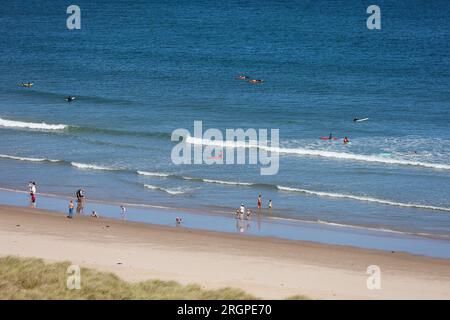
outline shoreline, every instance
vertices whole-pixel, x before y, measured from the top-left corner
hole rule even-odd
[[[386,251],[406,252],[411,254],[450,259],[450,241],[446,238],[415,234],[399,231],[338,224],[319,221],[279,218],[255,213],[251,220],[244,220],[236,219],[234,215],[226,215],[215,212],[178,208],[156,205],[134,205],[126,203],[122,203],[127,207],[126,220],[144,223],[167,226],[173,226],[177,216],[182,217],[184,226],[197,230],[206,230],[214,232],[224,232],[234,234],[244,234],[258,237],[305,241],[326,244],[348,246]],[[62,195],[38,193],[37,208],[61,213],[66,213],[69,197]],[[88,199],[85,214],[94,210],[103,217],[121,219],[119,212],[119,202],[110,202],[99,200]],[[26,207],[25,204],[29,204],[28,193],[20,190],[0,188],[0,204]]]
[[[38,257],[51,262],[68,260],[76,264],[114,273],[125,280],[136,281],[153,279],[174,280],[183,284],[198,283],[206,288],[236,287],[263,298],[276,299],[299,294],[316,299],[450,299],[450,260],[412,255],[405,253],[362,249],[353,247],[265,237],[257,237],[178,227],[161,226],[138,222],[130,222],[107,218],[76,217],[70,220],[60,213],[30,208],[0,205],[0,255],[14,255],[26,257]],[[380,265],[382,278],[382,290],[368,290],[366,286],[368,265]]]

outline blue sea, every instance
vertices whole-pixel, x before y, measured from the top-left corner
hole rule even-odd
[[[74,196],[77,189],[84,188],[88,200],[140,206],[149,205],[216,215],[222,224],[222,217],[233,217],[234,210],[242,203],[256,211],[257,196],[262,195],[264,209],[258,214],[271,221],[299,221],[410,234],[450,242],[450,1],[377,1],[381,11],[381,30],[369,30],[366,25],[368,1],[131,1],[30,1],[26,3],[12,0],[1,4],[0,21],[0,188],[25,191],[29,180],[36,181],[38,192],[61,197]],[[203,121],[203,129],[279,129],[279,172],[275,175],[261,175],[259,164],[174,165],[170,151],[178,143],[170,140],[174,129],[184,128],[193,133],[194,121]],[[81,8],[81,30],[68,30],[66,9],[73,3]],[[264,79],[263,83],[253,84],[235,78],[246,74],[252,79]],[[145,221],[153,213],[144,211],[134,219]],[[330,141],[318,139],[331,133],[339,139]],[[33,82],[32,88],[20,87],[21,82]],[[76,96],[71,104],[65,101],[66,96]],[[353,118],[370,118],[363,122],[354,122]],[[269,199],[273,201],[273,210],[267,209]],[[346,135],[351,144],[341,143]]]

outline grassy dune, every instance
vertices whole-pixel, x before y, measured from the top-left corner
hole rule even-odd
[[[99,272],[91,269],[81,268],[81,290],[69,290],[66,285],[68,275],[66,271],[70,264],[69,262],[46,264],[42,259],[9,257],[0,258],[0,299],[207,299],[211,300],[218,299],[256,299],[255,297],[246,293],[241,290],[232,288],[226,288],[215,290],[205,290],[197,285],[190,285],[184,286],[172,281],[163,281],[155,280],[136,283],[130,283],[122,280],[115,275],[110,273]]]

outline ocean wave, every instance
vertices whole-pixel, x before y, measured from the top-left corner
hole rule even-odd
[[[186,193],[186,190],[174,189],[170,189],[157,186],[154,185],[144,184],[144,187],[152,190],[156,190],[165,192],[172,195],[177,195]]]
[[[257,142],[253,141],[243,142],[207,140],[188,136],[186,138],[186,142],[191,144],[215,146],[226,148],[259,148],[259,149],[275,153],[284,154],[289,154],[301,156],[308,156],[337,159],[367,162],[409,166],[415,166],[435,169],[450,170],[450,164],[424,162],[402,159],[390,158],[385,156],[356,154],[345,152],[340,152],[323,150],[300,148],[289,148],[265,146],[259,146]]]
[[[218,180],[208,179],[199,179],[202,181],[206,183],[213,183],[217,184],[232,185],[251,186],[255,184],[251,183],[244,182],[226,181]]]
[[[81,163],[75,162],[70,162],[70,164],[74,167],[81,169],[101,170],[106,171],[118,171],[123,169],[103,166],[98,165]]]
[[[139,171],[136,171],[138,175],[150,176],[159,177],[169,177],[170,175],[166,173],[156,172]]]
[[[154,138],[165,139],[169,140],[171,135],[165,132],[159,132],[131,131],[112,129],[106,128],[102,128],[83,126],[77,126],[73,125],[68,127],[68,132],[71,133],[81,134],[86,133],[91,133],[107,135],[114,136],[132,136],[139,137]]]
[[[49,124],[42,122],[43,123],[24,122],[20,121],[8,120],[1,118],[0,119],[0,127],[13,128],[25,129],[42,130],[63,130],[67,128],[69,126],[62,124]]]
[[[282,191],[303,193],[317,196],[326,197],[346,199],[376,203],[387,205],[402,207],[421,209],[433,210],[450,212],[450,208],[444,207],[435,206],[418,204],[410,203],[406,203],[398,202],[371,197],[336,193],[327,192],[315,191],[304,189],[288,187],[281,186],[277,186],[278,190]]]
[[[62,160],[56,160],[44,158],[37,158],[23,157],[15,156],[0,154],[0,158],[15,160],[23,161],[36,162],[50,162],[54,163],[58,162],[62,162]]]

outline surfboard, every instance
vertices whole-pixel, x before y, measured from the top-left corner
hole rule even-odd
[[[327,136],[322,136],[324,137],[320,137],[321,140],[337,140],[337,138],[336,137],[332,137],[331,139]]]
[[[354,121],[356,122],[361,122],[369,120],[369,118],[362,118],[364,119],[358,119]]]

